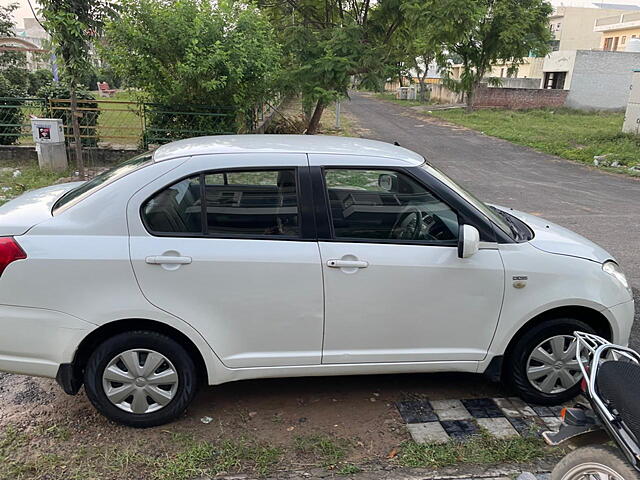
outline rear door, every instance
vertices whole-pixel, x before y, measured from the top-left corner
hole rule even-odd
[[[149,302],[189,323],[202,334],[226,366],[233,367],[255,367],[320,364],[323,324],[323,283],[312,211],[306,207],[310,193],[307,160],[304,154],[234,154],[192,158],[176,170],[147,186],[132,198],[128,207],[131,259],[141,290]]]

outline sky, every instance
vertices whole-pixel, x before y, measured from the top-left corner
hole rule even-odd
[[[23,27],[22,19],[26,17],[32,19],[33,15],[31,11],[27,0],[0,0],[0,5],[7,6],[12,3],[16,3],[20,6],[14,13],[14,17],[16,21],[18,27]],[[30,0],[35,10],[39,7],[36,0]]]
[[[22,28],[22,19],[26,17],[33,17],[27,0],[0,0],[0,5],[6,6],[12,3],[19,3],[18,11],[14,12],[17,25]],[[588,6],[595,2],[592,0],[551,0],[552,5],[557,6]],[[614,3],[640,6],[640,0],[604,0],[603,3]],[[32,5],[36,10],[38,7],[37,0],[31,0]]]

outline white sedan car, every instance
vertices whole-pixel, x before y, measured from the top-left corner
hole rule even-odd
[[[575,330],[597,333],[621,345],[627,344],[635,310],[631,290],[617,263],[605,250],[574,233],[536,217],[484,204],[412,151],[376,141],[315,136],[246,135],[195,138],[176,142],[131,159],[85,183],[57,185],[27,193],[0,207],[0,371],[56,378],[66,393],[76,394],[82,385],[95,407],[110,419],[136,428],[162,424],[180,415],[194,398],[198,385],[268,377],[450,371],[483,373],[504,379],[526,401],[549,405],[576,395],[580,378],[572,335]]]

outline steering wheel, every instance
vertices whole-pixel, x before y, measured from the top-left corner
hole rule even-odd
[[[414,206],[409,206],[398,218],[391,229],[390,238],[399,239],[419,239],[423,225],[423,218],[421,210]]]

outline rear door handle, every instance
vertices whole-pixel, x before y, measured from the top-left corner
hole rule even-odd
[[[167,256],[161,255],[159,256],[150,256],[146,257],[145,261],[147,264],[160,265],[177,265],[192,264],[192,258],[184,256]]]
[[[369,266],[369,263],[365,261],[355,260],[347,260],[333,259],[327,261],[327,266],[333,268],[365,268]]]

